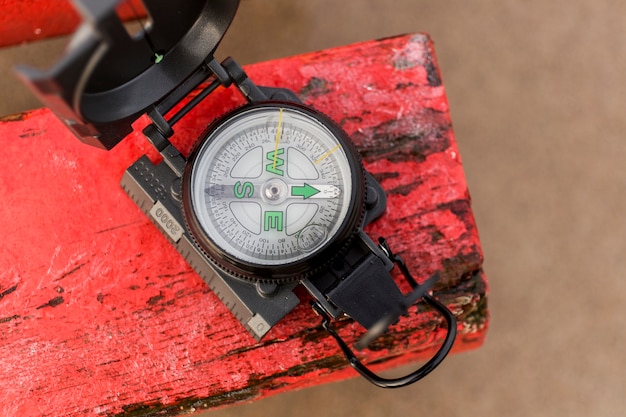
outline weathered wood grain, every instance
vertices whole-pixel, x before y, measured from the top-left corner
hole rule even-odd
[[[0,146],[3,154],[0,175],[0,217],[4,230],[0,249],[0,416],[169,415],[248,401],[284,391],[355,376],[332,339],[320,327],[301,290],[302,303],[257,344],[121,189],[119,183],[125,168],[145,152],[155,161],[159,157],[137,132],[109,152],[82,145],[46,108],[2,119],[0,123]],[[443,277],[434,294],[454,311],[459,321],[456,352],[480,346],[488,325],[486,278],[482,270],[482,253],[444,91],[430,38],[417,34],[363,43],[249,66],[246,71],[257,84],[290,87],[311,104],[341,123],[361,150],[366,166],[389,193],[387,213],[366,230],[373,237],[384,236],[420,280],[439,270]],[[418,313],[403,320],[363,358],[381,370],[429,357],[445,335],[443,320],[421,304]],[[234,89],[219,89],[179,124],[173,141],[185,154],[210,120],[243,103]],[[341,336],[355,341],[363,330],[348,320],[339,324]]]

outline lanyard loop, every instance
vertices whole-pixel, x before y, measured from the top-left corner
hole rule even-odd
[[[312,304],[314,311],[322,317],[322,327],[334,338],[352,367],[368,381],[381,388],[400,388],[416,382],[426,376],[440,364],[452,348],[456,335],[456,320],[451,311],[444,305],[427,293],[432,285],[440,278],[437,272],[420,286],[410,273],[403,260],[398,256],[393,254],[384,239],[380,237],[379,245],[388,257],[399,267],[405,278],[415,290],[406,296],[399,313],[393,313],[384,317],[374,324],[355,346],[359,350],[363,349],[378,337],[386,332],[389,326],[397,321],[401,315],[406,314],[408,308],[417,302],[423,300],[444,316],[447,323],[447,335],[442,345],[432,358],[418,369],[404,376],[390,379],[381,377],[373,372],[359,360],[348,345],[338,334],[331,325],[331,318],[317,301]]]

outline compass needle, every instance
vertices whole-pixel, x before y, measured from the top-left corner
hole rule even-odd
[[[291,191],[291,195],[294,196],[300,196],[304,198],[305,199],[312,197],[317,194],[320,193],[320,190],[306,183],[305,182],[303,186],[293,186]]]

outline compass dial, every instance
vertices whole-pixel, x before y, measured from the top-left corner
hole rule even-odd
[[[228,116],[215,126],[192,154],[185,177],[185,210],[192,232],[198,242],[212,258],[226,259],[229,267],[235,265],[252,275],[261,273],[261,277],[275,276],[285,268],[294,270],[293,265],[305,265],[305,269],[310,268],[306,261],[320,262],[318,254],[325,254],[325,258],[332,258],[358,225],[361,217],[363,194],[363,173],[359,158],[346,135],[324,116],[306,107],[284,103],[263,103],[242,109]]]

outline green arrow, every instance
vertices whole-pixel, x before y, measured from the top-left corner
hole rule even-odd
[[[305,198],[303,199],[307,199],[320,192],[321,191],[317,189],[310,185],[306,183],[302,186],[293,186],[291,189],[291,195],[294,196],[300,196]]]

